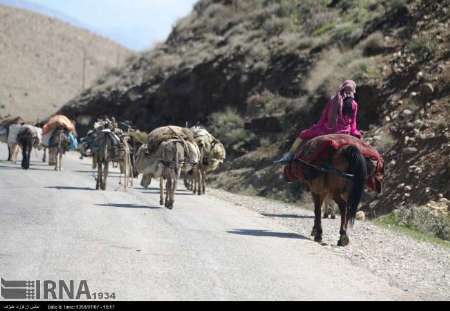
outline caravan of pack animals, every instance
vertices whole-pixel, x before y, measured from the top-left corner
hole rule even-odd
[[[22,158],[21,165],[24,170],[29,169],[31,153],[33,148],[43,151],[42,161],[46,163],[47,155],[49,165],[55,167],[55,171],[62,171],[63,165],[63,157],[66,152],[78,150],[82,158],[88,156],[92,157],[92,167],[97,173],[95,178],[97,190],[106,190],[109,171],[111,165],[117,165],[120,169],[120,184],[125,191],[128,187],[133,187],[135,178],[142,174],[142,186],[148,188],[152,179],[159,180],[161,199],[160,204],[170,209],[174,207],[174,197],[179,177],[183,172],[185,186],[195,194],[202,195],[206,192],[206,174],[215,170],[225,161],[226,155],[225,146],[205,129],[201,127],[184,128],[176,126],[168,126],[157,128],[149,134],[132,128],[129,122],[118,123],[114,118],[103,117],[96,121],[92,130],[88,132],[87,136],[78,140],[76,132],[75,122],[63,115],[56,115],[51,118],[41,127],[28,124],[20,117],[2,119],[0,125],[1,141],[8,144],[8,161],[17,162],[19,151],[22,150]]]
[[[17,162],[19,150],[22,150],[22,169],[29,169],[32,148],[44,151],[42,161],[46,162],[48,151],[48,164],[60,172],[63,167],[63,156],[68,151],[78,150],[82,157],[92,157],[92,168],[95,178],[95,189],[106,190],[110,166],[120,167],[119,184],[124,191],[134,186],[134,179],[142,175],[141,186],[147,189],[153,180],[159,181],[160,205],[173,210],[178,181],[182,175],[185,187],[196,195],[205,195],[207,174],[216,171],[226,159],[225,146],[202,126],[189,127],[169,126],[159,127],[148,133],[135,129],[129,121],[119,123],[112,117],[103,116],[96,121],[86,137],[78,139],[76,132],[76,123],[63,115],[54,115],[45,124],[27,125],[22,118],[6,118],[0,121],[0,133],[1,141],[8,144],[8,161]],[[322,207],[325,206],[325,218],[330,212],[328,203],[333,200],[340,209],[341,220],[339,246],[349,245],[347,226],[355,220],[361,198],[365,188],[380,193],[382,189],[383,175],[383,159],[377,151],[357,136],[345,134],[334,134],[318,135],[310,140],[300,141],[317,127],[302,132],[288,153],[273,165],[284,164],[284,177],[287,182],[300,181],[311,193],[315,208],[314,226],[311,234],[317,242],[322,242]],[[334,210],[330,211],[334,219]]]

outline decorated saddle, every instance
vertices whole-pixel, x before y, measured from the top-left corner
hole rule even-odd
[[[299,148],[292,162],[284,168],[284,173],[285,177],[288,182],[292,182],[296,180],[304,181],[310,179],[310,176],[314,175],[314,169],[304,163],[311,164],[317,166],[327,166],[331,161],[333,154],[338,150],[346,146],[355,146],[367,160],[368,171],[369,177],[367,183],[368,188],[373,191],[381,192],[382,186],[384,169],[383,164],[383,159],[377,150],[364,141],[350,135],[342,134],[330,134],[316,137],[303,143]]]

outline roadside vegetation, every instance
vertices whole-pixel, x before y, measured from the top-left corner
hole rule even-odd
[[[403,233],[417,240],[435,243],[450,249],[450,218],[447,216],[438,216],[434,214],[428,209],[424,207],[413,207],[396,210],[389,214],[381,217],[374,221],[375,224]]]

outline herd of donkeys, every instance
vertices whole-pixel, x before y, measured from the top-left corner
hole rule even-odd
[[[207,174],[218,169],[225,160],[226,152],[223,144],[203,127],[197,126],[192,127],[164,126],[147,133],[134,129],[130,123],[117,122],[114,118],[103,117],[95,122],[92,128],[84,138],[77,139],[75,123],[63,115],[56,115],[40,126],[28,124],[20,117],[11,117],[0,119],[0,141],[8,145],[8,161],[17,162],[19,152],[22,150],[22,158],[21,165],[23,169],[29,169],[31,153],[33,149],[43,150],[43,162],[47,162],[47,150],[49,165],[54,166],[56,171],[61,171],[63,155],[70,150],[78,150],[81,154],[81,158],[91,155],[93,168],[96,172],[96,190],[106,190],[107,179],[111,165],[120,167],[120,183],[125,190],[133,184],[134,179],[142,175],[141,185],[147,189],[153,179],[159,180],[160,192],[160,204],[170,209],[174,208],[175,196],[179,178],[183,176],[185,186],[195,194],[201,195],[205,193]]]

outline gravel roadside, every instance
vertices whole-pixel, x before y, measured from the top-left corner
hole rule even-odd
[[[378,226],[369,221],[357,221],[353,229],[349,230],[350,245],[344,248],[336,246],[339,236],[340,216],[335,220],[323,219],[323,243],[325,248],[350,260],[354,265],[366,268],[374,274],[387,280],[392,285],[410,293],[422,300],[450,300],[450,251],[444,247],[427,242],[420,242],[409,237]],[[303,207],[258,197],[235,194],[216,189],[209,189],[208,194],[216,197],[253,210],[277,223],[281,224],[294,231],[309,238],[312,229],[314,214],[312,210],[312,205]]]

